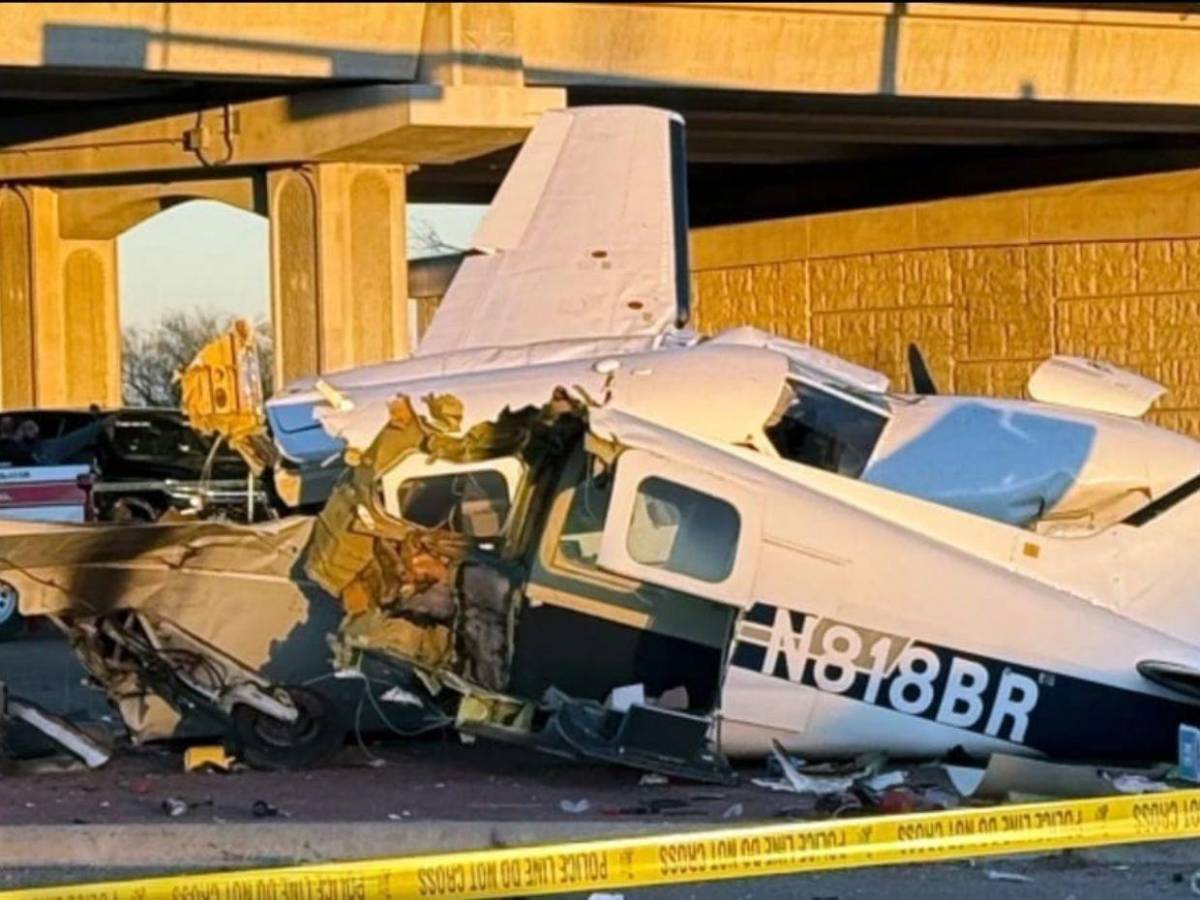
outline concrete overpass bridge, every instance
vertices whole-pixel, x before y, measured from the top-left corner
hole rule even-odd
[[[889,368],[900,363],[883,345],[934,331],[950,384],[960,363],[1021,364],[1043,345],[1014,343],[1003,322],[989,351],[969,336],[985,324],[958,300],[907,300],[898,293],[953,272],[954,231],[960,224],[971,248],[1001,246],[1023,258],[987,277],[1029,279],[1028,247],[1056,243],[1055,233],[1030,228],[1028,209],[1058,203],[1064,221],[1088,216],[1096,201],[1025,199],[1023,220],[1001,236],[980,226],[994,214],[963,210],[918,234],[860,210],[887,205],[906,222],[917,222],[925,200],[1200,166],[1200,15],[1191,4],[693,3],[208,4],[204,3],[26,4],[5,6],[0,54],[0,407],[118,401],[121,392],[116,237],[172,204],[215,199],[268,217],[278,376],[287,378],[400,355],[408,345],[405,203],[487,201],[523,135],[541,111],[566,104],[637,102],[673,107],[688,117],[692,212],[697,236],[698,295],[707,321],[741,314]],[[924,272],[841,300],[821,287],[822,260],[836,259],[850,273],[889,264]],[[1156,225],[1135,214],[1137,234],[1070,235],[1078,243],[1200,237],[1187,211]],[[821,257],[821,235],[850,235]],[[929,313],[901,327],[898,310]],[[738,299],[766,290],[770,297],[758,304]],[[794,302],[774,295],[783,284],[796,293]],[[1024,293],[1010,304],[1042,303]],[[976,378],[984,390],[1008,384]],[[784,217],[777,225],[736,224]]]

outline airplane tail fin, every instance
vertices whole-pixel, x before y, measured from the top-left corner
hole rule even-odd
[[[647,341],[673,326],[685,325],[690,313],[683,120],[677,115],[657,108],[613,106],[561,110],[542,115],[521,150],[472,241],[476,252],[465,259],[418,348],[417,357],[464,351],[502,351],[518,347],[575,343],[603,348]]]

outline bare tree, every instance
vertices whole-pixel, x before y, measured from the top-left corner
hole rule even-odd
[[[174,376],[188,365],[203,346],[227,330],[233,318],[197,308],[189,312],[184,311],[168,313],[152,325],[144,327],[127,327],[123,332],[123,395],[125,403],[132,406],[156,406],[179,407],[181,398],[180,386]],[[259,349],[264,395],[269,397],[272,391],[273,348],[269,323],[261,320],[256,326],[256,343]]]
[[[447,243],[441,236],[433,222],[423,217],[414,217],[409,225],[408,236],[409,252],[415,255],[427,256],[460,253],[464,253],[467,249]]]

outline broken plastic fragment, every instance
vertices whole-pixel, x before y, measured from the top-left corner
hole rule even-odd
[[[985,870],[985,877],[991,881],[997,881],[1021,883],[1031,883],[1035,880],[1032,877],[1018,873],[992,869]]]
[[[690,707],[690,699],[686,686],[681,685],[663,692],[658,698],[655,704],[661,708],[682,711],[687,711]]]
[[[1171,790],[1171,786],[1164,782],[1141,775],[1128,773],[1121,773],[1109,776],[1114,788],[1119,792],[1125,794],[1138,794],[1163,792]]]
[[[184,752],[183,767],[185,772],[191,772],[214,769],[227,772],[231,770],[235,761],[233,757],[229,756],[221,745],[203,745],[190,747]]]
[[[609,695],[606,705],[617,712],[628,712],[632,705],[645,705],[646,700],[644,684],[638,683],[614,688]]]
[[[424,705],[422,701],[417,695],[398,686],[389,689],[381,695],[380,699],[384,701],[406,705],[420,707]]]
[[[331,407],[339,412],[347,412],[354,409],[354,404],[352,400],[323,379],[318,378],[313,387]]]

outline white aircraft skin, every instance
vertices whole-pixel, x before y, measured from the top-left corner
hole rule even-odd
[[[977,755],[1001,751],[1077,759],[1171,759],[1179,723],[1200,721],[1200,571],[1192,548],[1200,529],[1200,443],[1139,420],[1162,388],[1113,367],[1060,357],[1038,370],[1030,391],[1048,402],[891,394],[885,377],[806,346],[744,328],[704,340],[676,327],[686,314],[686,242],[679,239],[678,119],[658,109],[597,108],[554,113],[535,129],[481,229],[482,256],[470,258],[415,359],[333,374],[292,388],[268,404],[280,450],[294,461],[323,459],[346,443],[365,448],[386,421],[389,398],[451,392],[465,403],[464,429],[510,408],[543,403],[559,385],[597,400],[588,420],[592,435],[621,447],[595,564],[609,575],[663,586],[734,611],[733,633],[723,645],[720,690],[712,710],[714,746],[730,756],[765,755],[775,740],[808,757],[831,757],[881,749],[895,756],[935,756],[959,747]],[[635,560],[627,540],[637,485],[653,476],[719,499],[734,509],[740,524],[729,570],[716,582]],[[800,416],[823,403],[860,415],[859,452],[832,462],[792,457],[768,433],[784,414],[780,398],[800,391]],[[578,322],[575,293],[607,306]],[[616,198],[595,207],[597,190],[578,181],[592,178]],[[632,170],[639,189],[622,191],[621,175]],[[555,153],[572,176],[560,178]]]

